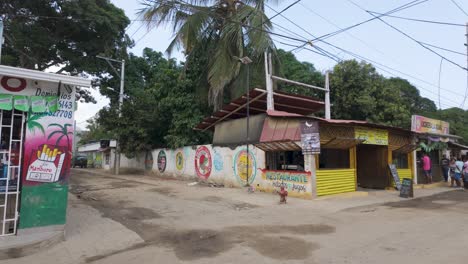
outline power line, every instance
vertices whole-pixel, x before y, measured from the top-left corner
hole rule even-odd
[[[455,5],[456,5],[457,8],[467,16],[468,16],[468,14],[455,0],[451,0],[451,2]]]
[[[439,49],[449,52],[465,56],[468,56],[468,55],[461,52],[456,51],[449,49],[441,47],[431,44],[420,41],[419,41],[421,44],[433,47]]]
[[[463,24],[449,22],[437,21],[428,20],[411,18],[398,16],[391,15],[387,15],[369,10],[365,10],[366,12],[370,12],[370,13],[387,17],[401,19],[411,21],[426,23],[438,24],[442,25],[455,26],[465,27],[465,25]]]
[[[380,18],[378,18],[379,20],[388,26],[392,28],[403,35],[417,43],[419,45],[426,49],[435,54],[441,58],[445,59],[448,62],[466,71],[468,71],[468,69],[453,61],[443,56],[437,52],[421,43],[421,42],[417,40],[408,34],[392,25],[385,21]]]
[[[468,71],[468,69],[453,61],[443,56],[437,52],[421,43],[420,41],[414,38],[408,34],[394,26],[387,22],[382,19],[381,16],[377,16],[368,11],[364,8],[352,0],[346,0],[356,6],[360,9],[382,22],[388,26],[392,28],[401,34],[412,40],[422,47],[426,49],[454,65],[466,71]]]
[[[346,31],[364,24],[374,20],[380,17],[382,17],[380,16],[365,20],[353,25],[347,27],[340,30],[323,35],[311,41],[315,41],[328,38],[336,35]],[[408,3],[391,10],[383,14],[382,16],[385,15],[391,14],[423,3],[429,0],[415,0]]]
[[[302,3],[300,3],[300,5],[313,14],[319,17],[323,20],[332,25],[340,30],[343,30],[343,28],[339,26],[332,21],[323,16],[318,13],[314,11],[306,5]],[[367,43],[363,40],[357,37],[350,32],[348,31],[344,32],[351,37],[357,40],[366,46],[383,55],[384,55],[384,52],[381,51],[374,47],[373,47]]]
[[[281,15],[281,14],[289,9],[295,5],[302,1],[303,0],[298,0],[294,2],[276,14],[269,18],[270,21],[279,15]]]

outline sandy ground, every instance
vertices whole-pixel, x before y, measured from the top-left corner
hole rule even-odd
[[[290,198],[287,205],[278,205],[279,198],[271,194],[259,193],[249,194],[243,189],[218,188],[199,185],[189,186],[188,182],[157,179],[153,177],[132,175],[122,176],[100,175],[83,170],[74,170],[71,182],[66,241],[34,255],[0,262],[5,263],[94,263],[98,264],[141,263],[337,263],[468,263],[468,192],[446,188],[416,190],[416,199],[406,200],[398,197],[397,193],[385,191],[371,192],[367,197],[334,197],[310,201]]]

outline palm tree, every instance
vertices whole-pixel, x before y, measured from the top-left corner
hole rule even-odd
[[[50,133],[48,137],[48,140],[52,138],[54,135],[59,134],[61,135],[57,138],[56,143],[55,145],[58,146],[63,137],[66,137],[67,143],[67,150],[71,156],[72,150],[71,152],[70,141],[69,135],[73,135],[73,132],[70,131],[69,133],[68,128],[69,127],[73,126],[70,124],[64,124],[63,126],[59,124],[55,123],[51,123],[53,124],[48,125],[48,127],[54,127],[54,126],[59,128],[59,130],[56,130]]]
[[[31,110],[30,110],[28,115],[27,124],[28,129],[32,132],[35,133],[36,128],[40,130],[41,131],[43,135],[45,135],[45,131],[42,125],[38,122],[44,115],[45,114],[33,114]]]
[[[238,80],[245,80],[246,70],[241,69],[241,64],[237,59],[247,56],[253,60],[257,67],[262,64],[264,52],[270,50],[274,52],[275,48],[273,42],[268,33],[272,27],[271,23],[264,13],[264,5],[267,0],[145,0],[143,3],[144,7],[141,12],[149,26],[158,26],[171,25],[175,36],[165,52],[169,53],[182,47],[189,63],[194,56],[206,58],[207,64],[197,66],[207,68],[203,74],[209,86],[208,95],[209,102],[217,108],[222,105],[223,95],[225,90],[233,91],[243,89]]]

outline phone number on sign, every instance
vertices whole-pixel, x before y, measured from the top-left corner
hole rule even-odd
[[[51,113],[47,113],[48,116],[61,117],[71,119],[73,116],[73,111],[58,110],[58,111]]]

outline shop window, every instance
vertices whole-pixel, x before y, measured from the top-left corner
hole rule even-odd
[[[266,152],[266,168],[269,170],[287,170],[300,171],[304,171],[304,159],[301,151],[287,151],[285,152]]]
[[[329,149],[323,148],[325,149],[321,149],[321,152],[319,156],[319,169],[345,169],[350,168],[350,156],[349,149]]]
[[[393,163],[397,168],[402,169],[407,169],[409,168],[408,155],[409,154],[405,153],[397,152],[393,151],[392,154]]]

